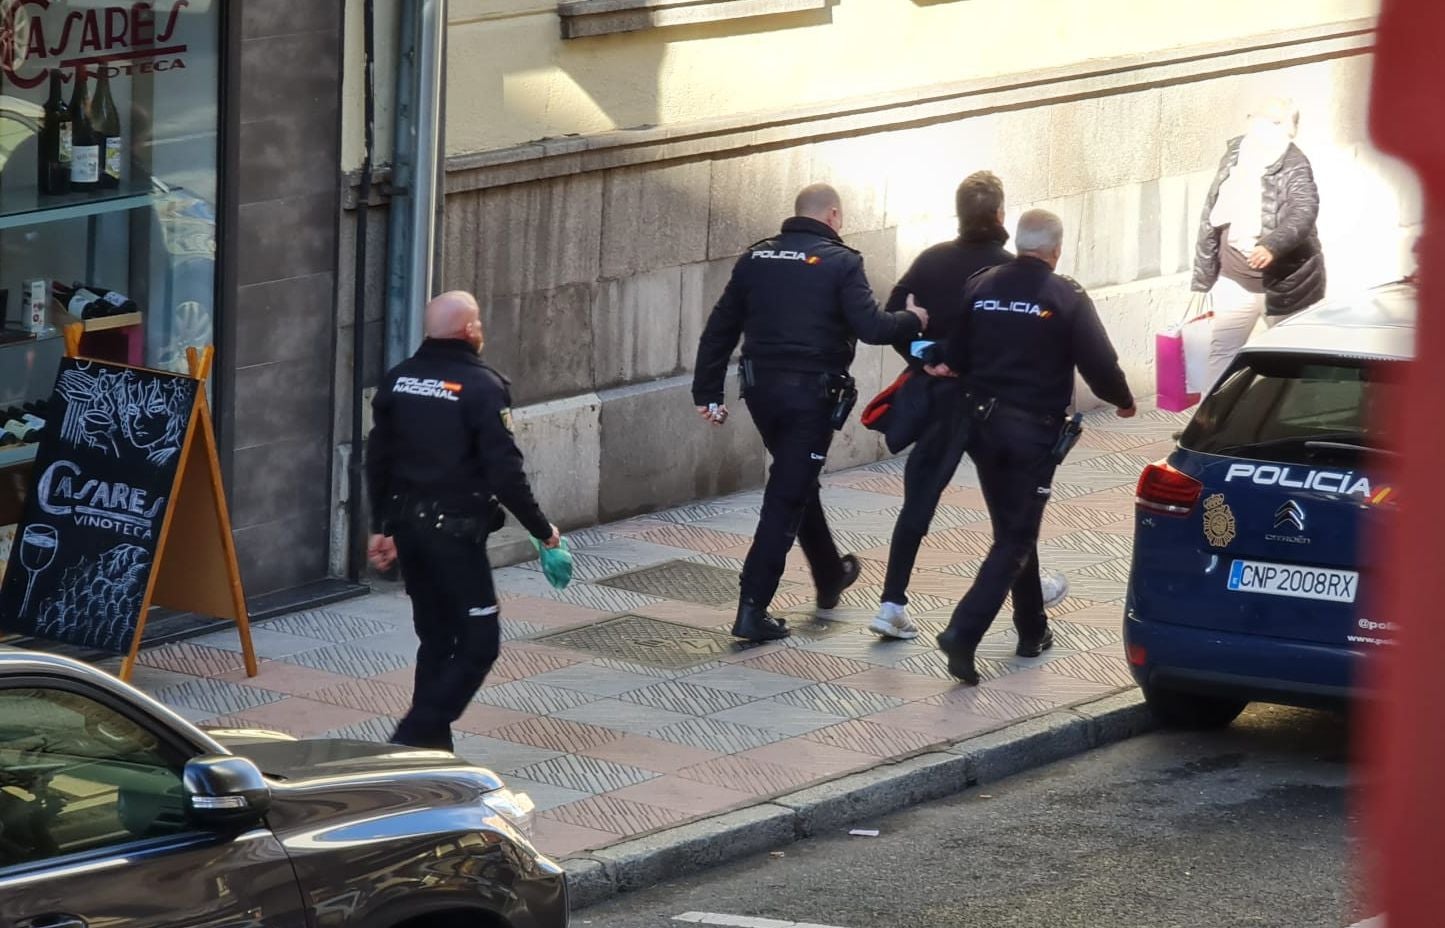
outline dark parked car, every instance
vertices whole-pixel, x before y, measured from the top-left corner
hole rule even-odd
[[[1417,295],[1412,285],[1382,287],[1352,301],[1326,304],[1301,312],[1249,343],[1204,400],[1168,459],[1145,469],[1138,486],[1135,548],[1124,625],[1127,658],[1151,708],[1166,723],[1189,727],[1227,726],[1250,701],[1329,706],[1344,705],[1355,691],[1362,656],[1393,641],[1394,623],[1379,613],[1379,539],[1396,512],[1397,498],[1382,464],[1389,452],[1387,420],[1400,401],[1402,371],[1413,355]]]
[[[57,657],[9,650],[0,654],[0,924],[9,928],[352,928],[562,928],[569,922],[565,878],[559,866],[537,852],[524,836],[531,802],[507,789],[495,775],[448,754],[337,740],[300,740],[265,732],[202,732],[143,694],[90,667]]]

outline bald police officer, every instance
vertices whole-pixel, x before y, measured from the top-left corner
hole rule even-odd
[[[1060,441],[1073,398],[1076,369],[1097,397],[1117,407],[1117,415],[1127,419],[1135,414],[1134,398],[1091,299],[1077,282],[1054,272],[1061,255],[1063,226],[1056,214],[1033,209],[1022,216],[1015,236],[1018,258],[972,277],[964,292],[966,318],[941,348],[941,361],[927,369],[937,376],[964,376],[966,410],[972,419],[967,453],[976,464],[995,538],[972,586],[956,608],[948,628],[937,637],[953,676],[970,685],[979,683],[974,654],[1012,587],[1019,656],[1036,656],[1053,645],[1036,570],[1029,571],[1054,473],[1067,447]]]
[[[426,338],[414,356],[387,373],[373,403],[375,425],[368,439],[366,464],[373,525],[368,555],[374,567],[384,571],[399,559],[419,641],[412,706],[395,731],[393,743],[423,748],[452,750],[451,725],[469,704],[500,652],[499,608],[486,555],[486,536],[502,523],[501,501],[533,536],[550,548],[560,544],[559,534],[539,508],[523,470],[523,458],[513,439],[508,380],[480,360],[484,342],[478,303],[469,293],[449,292],[428,303],[425,315]]]
[[[861,255],[842,242],[843,211],[837,190],[817,183],[799,192],[794,212],[777,235],[753,245],[740,257],[700,339],[693,393],[699,415],[718,426],[725,422],[724,385],[729,361],[740,337],[743,341],[741,370],[744,399],[772,460],[755,538],[742,570],[740,600],[732,635],[751,641],[775,640],[789,635],[784,621],[767,614],[792,546],[798,539],[809,562],[820,609],[832,609],[860,572],[856,557],[841,557],[830,533],[819,497],[818,481],[834,432],[846,417],[856,339],[883,346],[920,333],[928,314],[909,300],[907,310],[889,313],[879,308],[866,278]]]

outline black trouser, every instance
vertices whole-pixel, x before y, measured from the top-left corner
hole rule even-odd
[[[746,390],[745,401],[772,459],[757,529],[742,572],[741,596],[765,609],[774,596],[795,539],[801,544],[818,588],[830,587],[841,580],[843,571],[840,555],[831,535],[819,497],[819,479],[834,432],[830,420],[831,409],[821,375],[758,370],[755,383]]]
[[[393,742],[423,748],[452,749],[451,724],[464,712],[500,653],[499,611],[485,548],[485,537],[461,539],[443,533],[426,524],[403,520],[393,531],[406,590],[412,602],[414,626],[419,640],[412,707],[398,726]]]
[[[932,402],[933,421],[918,440],[906,461],[904,476],[904,502],[893,532],[881,602],[907,606],[907,589],[922,541],[927,535],[941,498],[957,470],[967,447],[972,424],[966,410],[962,388],[944,389],[935,387]],[[1032,569],[1021,572],[1013,587],[1014,601],[1028,603],[1031,590],[1039,591],[1039,575],[1036,549],[1031,558]],[[1042,595],[1038,591],[1037,596],[1041,609]]]
[[[1014,596],[1014,623],[1021,639],[1035,639],[1045,633],[1047,622],[1043,609],[1036,547],[1043,513],[1051,493],[1051,485],[1057,465],[1051,457],[1059,435],[1059,424],[998,408],[987,420],[972,421],[968,453],[975,463],[993,528],[993,543],[968,593],[955,608],[949,628],[959,648],[975,648],[997,615],[1011,588]]]

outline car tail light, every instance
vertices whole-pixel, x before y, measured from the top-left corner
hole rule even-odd
[[[1136,667],[1142,667],[1146,665],[1148,660],[1147,651],[1144,647],[1136,644],[1131,644],[1126,647],[1126,656],[1129,664]]]
[[[1139,508],[1157,513],[1174,516],[1182,516],[1190,513],[1202,494],[1203,484],[1198,480],[1177,470],[1168,464],[1163,462],[1149,465],[1142,473],[1137,488],[1136,503]]]

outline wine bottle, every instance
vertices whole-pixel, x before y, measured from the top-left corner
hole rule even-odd
[[[50,95],[44,106],[44,118],[39,138],[38,160],[39,170],[39,188],[42,193],[52,195],[70,192],[70,170],[72,154],[71,119],[69,111],[64,100],[61,72],[57,69],[50,72]]]
[[[101,141],[96,132],[89,113],[88,77],[83,68],[78,68],[75,87],[70,104],[72,145],[71,178],[71,190],[93,192],[99,186],[100,172]]]
[[[3,429],[4,433],[12,435],[22,443],[26,444],[38,442],[42,431],[23,421],[12,419],[4,424]]]
[[[91,103],[91,122],[99,141],[101,158],[99,177],[100,187],[108,189],[118,188],[120,182],[124,152],[119,111],[114,102],[107,67],[101,65],[96,92]]]
[[[86,320],[130,313],[139,313],[139,305],[120,292],[97,287],[90,287],[77,283],[70,288],[56,283],[54,290],[55,294],[66,306],[68,312],[77,317]]]

